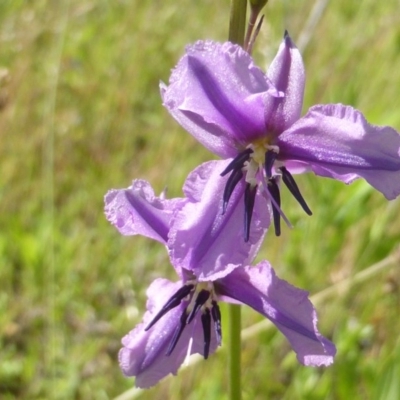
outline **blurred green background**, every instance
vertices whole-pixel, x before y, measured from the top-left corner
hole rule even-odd
[[[225,41],[228,29],[229,1],[45,0],[1,0],[0,5],[0,145],[0,399],[112,399],[133,387],[134,381],[121,375],[116,358],[121,338],[140,320],[145,307],[147,285],[157,276],[175,277],[163,246],[141,238],[121,237],[103,216],[103,197],[108,189],[129,186],[131,180],[138,177],[150,180],[157,192],[168,186],[170,196],[180,195],[184,178],[194,166],[213,157],[182,130],[162,107],[158,87],[159,80],[168,81],[169,74],[188,42],[206,38]],[[311,369],[299,365],[282,335],[273,327],[242,343],[244,399],[400,399],[400,279],[398,266],[393,261],[385,270],[360,283],[336,291],[318,305],[320,331],[339,346],[335,365],[326,369]],[[294,1],[270,0],[263,27],[253,54],[263,68],[274,58],[285,28],[302,49],[307,75],[304,111],[314,103],[342,102],[359,108],[372,124],[391,125],[400,131],[400,4],[398,0],[328,1]],[[283,208],[296,228],[283,227],[283,236],[277,239],[270,231],[259,258],[268,258],[280,276],[314,294],[366,269],[394,252],[400,240],[400,200],[389,202],[362,181],[348,186],[309,174],[296,180],[315,215],[308,217],[284,190]],[[143,393],[142,399],[227,399],[226,351],[222,352]],[[245,328],[263,319],[250,309],[243,309],[243,324]]]

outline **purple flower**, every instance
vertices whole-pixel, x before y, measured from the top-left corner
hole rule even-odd
[[[276,234],[280,235],[280,216],[286,219],[280,208],[280,194],[279,183],[281,179],[306,212],[312,214],[291,174],[309,171],[321,176],[333,178],[348,183],[361,177],[391,200],[400,195],[400,135],[391,127],[380,127],[369,124],[361,113],[351,107],[339,104],[319,105],[310,108],[307,114],[301,118],[305,78],[304,65],[300,54],[287,33],[266,75],[255,65],[251,57],[240,47],[230,43],[198,42],[188,48],[172,73],[168,87],[161,83],[161,93],[164,105],[175,119],[206,148],[223,158],[232,158],[231,162],[222,175],[229,175],[223,196],[225,206],[229,203],[232,190],[238,182],[245,181],[247,198],[252,198],[258,185],[264,197],[271,199]],[[247,200],[245,204],[245,239],[247,241],[253,203]],[[277,91],[271,89],[271,81]]]
[[[221,319],[218,303],[222,301],[248,305],[272,321],[287,338],[302,364],[312,366],[330,365],[336,352],[335,346],[320,334],[317,328],[317,316],[306,292],[294,287],[277,277],[267,261],[263,261],[253,267],[249,266],[261,244],[270,221],[270,213],[260,209],[256,202],[253,219],[254,227],[248,241],[244,243],[237,227],[240,201],[244,195],[245,183],[240,181],[233,191],[223,217],[220,212],[223,190],[220,174],[229,164],[229,160],[205,163],[192,172],[187,179],[184,188],[186,198],[171,200],[156,197],[149,184],[144,181],[136,181],[127,189],[110,191],[105,198],[107,219],[124,235],[140,234],[157,240],[166,246],[171,262],[180,279],[174,283],[164,279],[157,279],[149,286],[147,309],[142,322],[123,339],[123,346],[119,354],[120,365],[125,375],[136,377],[136,386],[148,388],[170,373],[175,374],[187,356],[198,352],[206,358],[216,350],[222,340]]]
[[[229,161],[214,161],[203,164],[189,174],[183,188],[185,198],[167,199],[155,196],[152,188],[146,181],[135,180],[130,188],[122,190],[112,190],[107,193],[105,212],[108,220],[124,235],[134,235],[139,234],[158,241],[166,245],[176,270],[183,268],[193,271],[200,280],[212,279],[227,268],[250,263],[257,253],[270,222],[270,212],[266,212],[259,200],[254,208],[254,227],[247,243],[242,242],[240,229],[241,203],[245,190],[243,181],[238,184],[232,194],[230,203],[226,209],[224,217],[221,215],[223,186],[219,184],[227,180],[219,176]]]

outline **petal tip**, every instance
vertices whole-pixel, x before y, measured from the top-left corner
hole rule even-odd
[[[300,361],[306,366],[317,367],[327,367],[333,364],[334,360],[334,356],[328,355],[310,355],[305,357],[304,358],[304,359]]]

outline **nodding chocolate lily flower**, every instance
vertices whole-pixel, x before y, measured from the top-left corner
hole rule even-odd
[[[264,197],[271,200],[276,235],[280,234],[280,216],[290,225],[280,208],[280,180],[284,183],[307,214],[311,212],[294,179],[292,174],[311,171],[318,175],[350,183],[357,178],[363,178],[390,200],[400,195],[400,135],[391,127],[380,127],[369,124],[361,113],[351,107],[338,104],[318,105],[311,107],[305,116],[301,117],[305,79],[305,72],[301,55],[286,32],[284,39],[266,74],[257,67],[251,57],[240,47],[229,42],[221,44],[210,41],[201,41],[187,47],[186,52],[173,71],[168,86],[162,83],[160,87],[164,105],[174,118],[205,147],[222,158],[231,159],[230,163],[221,175],[229,175],[223,196],[224,208],[229,203],[233,188],[241,181],[246,182],[245,202],[245,240],[248,239],[255,193],[259,187]]]
[[[125,375],[136,377],[135,386],[148,388],[170,373],[175,374],[187,356],[199,352],[205,359],[216,350],[222,340],[221,317],[218,305],[221,301],[248,305],[272,321],[287,338],[301,363],[310,366],[331,365],[336,351],[335,346],[318,332],[316,312],[308,298],[308,293],[293,286],[278,278],[267,261],[262,261],[254,267],[250,266],[263,239],[270,222],[270,211],[260,213],[258,206],[254,206],[253,223],[255,227],[252,231],[248,242],[244,242],[237,227],[237,218],[245,189],[245,183],[239,183],[233,191],[223,217],[220,212],[222,188],[220,174],[230,161],[213,161],[200,166],[189,175],[184,187],[186,198],[170,200],[155,196],[149,184],[144,181],[136,181],[127,189],[110,191],[105,198],[107,219],[124,235],[139,234],[157,240],[166,246],[171,262],[180,279],[174,283],[164,279],[157,279],[149,286],[147,308],[142,322],[123,338],[119,358],[121,368]]]

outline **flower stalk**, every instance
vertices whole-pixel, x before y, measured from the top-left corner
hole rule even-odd
[[[229,361],[228,359],[229,367],[229,400],[241,400],[241,336],[241,306],[229,304],[229,338],[228,347]]]
[[[228,306],[229,312],[228,314],[229,324],[229,396],[230,400],[241,400],[241,356],[240,352],[241,348],[241,339],[240,335],[241,329],[241,307],[239,306],[230,304]],[[231,0],[231,7],[229,31],[228,40],[237,44],[243,47],[245,38],[246,16],[247,0]]]
[[[233,43],[237,44],[243,47],[244,43],[244,39],[246,22],[246,14],[247,0],[231,0],[231,7],[229,29],[228,40]]]

